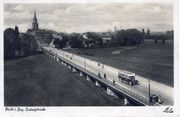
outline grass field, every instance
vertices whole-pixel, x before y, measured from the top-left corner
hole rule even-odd
[[[77,73],[72,73],[68,68],[57,63],[56,61],[45,54],[38,55],[29,57],[25,60],[23,58],[12,60],[5,61],[4,68],[4,105],[7,106],[119,106],[123,104],[121,99],[117,99],[106,94],[105,90],[100,87],[96,87],[94,83],[88,81],[84,78],[80,77]]]
[[[145,44],[139,47],[113,47],[109,48],[89,49],[77,49],[69,50],[74,53],[79,54],[82,56],[86,56],[87,57],[115,67],[131,71],[139,75],[143,76],[152,80],[166,84],[166,85],[173,86],[173,43],[169,43],[164,45],[162,44],[156,44],[158,45],[152,44]],[[113,54],[111,53],[115,51],[119,51],[121,53],[119,54]]]

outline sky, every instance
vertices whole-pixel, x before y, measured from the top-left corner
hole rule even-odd
[[[26,4],[20,3],[16,4],[12,3],[8,3],[4,4],[4,29],[11,27],[13,28],[18,25],[20,32],[25,32],[27,29],[32,28],[32,22],[34,14],[34,11],[36,11],[39,25],[39,28],[44,29],[49,29],[54,30],[58,32],[65,32],[69,33],[76,32],[85,32],[89,31],[102,32],[109,30],[114,30],[115,25],[118,30],[125,29],[135,28],[141,30],[143,27],[146,31],[148,28],[152,31],[156,31],[160,32],[174,29],[173,28],[173,2],[157,2],[155,3],[151,2],[148,3],[55,3],[57,4],[49,3],[40,3],[36,4],[30,3]]]

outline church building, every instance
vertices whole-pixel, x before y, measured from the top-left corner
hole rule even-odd
[[[34,12],[34,15],[32,23],[32,29],[28,29],[26,33],[34,36],[35,39],[38,45],[38,49],[40,50],[42,46],[46,46],[51,42],[52,38],[52,32],[50,30],[40,29],[39,26],[36,14],[36,12]]]

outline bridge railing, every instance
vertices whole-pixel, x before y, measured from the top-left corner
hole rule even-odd
[[[102,80],[108,84],[112,85],[114,87],[122,93],[126,95],[131,98],[132,98],[137,101],[145,105],[149,105],[149,99],[143,96],[142,96],[135,92],[130,90],[129,89],[119,85],[120,84],[116,84],[108,80],[100,78],[102,79],[100,80]]]

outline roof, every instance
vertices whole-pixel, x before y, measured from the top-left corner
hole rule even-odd
[[[110,33],[104,33],[100,35],[102,36],[100,37],[105,38],[111,38],[112,37]]]
[[[135,76],[135,75],[136,74],[129,71],[123,70],[119,70],[118,74],[119,73],[128,75]]]

